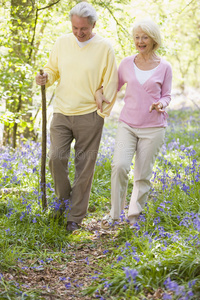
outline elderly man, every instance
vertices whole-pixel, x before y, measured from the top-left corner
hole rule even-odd
[[[70,18],[72,26],[72,33],[60,37],[56,42],[51,52],[48,62],[44,68],[44,75],[37,74],[36,79],[36,84],[49,86],[58,81],[56,89],[55,98],[53,106],[54,112],[50,130],[51,145],[49,155],[49,164],[55,187],[55,191],[60,203],[57,215],[62,214],[66,208],[66,203],[69,203],[66,230],[71,231],[78,229],[87,211],[93,176],[96,159],[100,142],[104,121],[104,117],[108,116],[115,101],[118,81],[117,70],[113,48],[108,41],[97,34],[93,32],[97,19],[96,11],[91,5],[86,2],[81,2],[70,10]],[[68,162],[70,155],[70,148],[73,140],[75,140],[75,156],[74,160],[75,168],[75,177],[72,187],[68,177]],[[97,107],[94,96],[96,92],[103,84],[105,97],[108,101]]]

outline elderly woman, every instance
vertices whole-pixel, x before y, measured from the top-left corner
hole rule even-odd
[[[128,175],[134,154],[135,154],[134,177],[133,188],[128,211],[128,219],[133,226],[137,222],[147,200],[149,190],[151,185],[150,182],[153,166],[157,155],[163,143],[165,135],[165,129],[167,125],[167,114],[165,110],[171,99],[172,70],[170,64],[165,60],[157,55],[156,50],[161,46],[161,37],[159,29],[155,23],[149,20],[143,20],[134,24],[132,33],[136,49],[138,53],[123,59],[119,67],[118,72],[119,83],[118,84],[118,92],[126,82],[126,90],[124,100],[125,103],[119,118],[119,124],[116,137],[115,147],[112,165],[111,186],[111,212],[103,218],[100,225],[104,229],[109,229],[119,217],[124,208],[128,182]],[[96,102],[99,109],[102,105],[102,103],[105,99],[100,90],[96,92]]]

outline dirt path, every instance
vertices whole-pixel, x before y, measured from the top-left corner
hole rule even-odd
[[[20,284],[19,289],[23,291],[34,291],[38,292],[38,299],[56,300],[59,299],[65,300],[78,299],[84,300],[97,299],[91,296],[82,296],[82,290],[89,286],[101,270],[99,263],[100,260],[107,256],[103,252],[103,245],[105,245],[107,237],[111,232],[106,234],[100,230],[99,222],[95,221],[95,220],[88,225],[83,229],[92,232],[91,238],[91,242],[79,244],[79,243],[64,250],[64,254],[62,257],[59,255],[58,261],[53,260],[49,264],[41,265],[38,268],[34,267],[38,261],[30,260],[23,264],[19,262],[16,270],[11,270],[7,273],[3,273],[3,280],[15,282],[16,286]],[[78,232],[73,232],[74,235],[79,234]],[[25,268],[24,265],[29,266]],[[12,296],[10,296],[13,300]]]

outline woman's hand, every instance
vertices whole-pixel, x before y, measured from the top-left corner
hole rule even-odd
[[[153,112],[151,111],[156,110],[158,112],[164,112],[163,105],[161,102],[157,102],[155,103],[154,103],[150,106],[149,111],[149,112]]]
[[[95,92],[95,99],[98,110],[99,108],[101,113],[102,111],[103,113],[103,102],[108,103],[106,104],[110,104],[111,103],[107,100],[105,98],[103,94],[103,87],[99,89]]]

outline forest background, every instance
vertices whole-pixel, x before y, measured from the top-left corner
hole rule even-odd
[[[113,229],[105,233],[100,228],[101,217],[108,212],[110,207],[111,166],[118,115],[123,103],[124,90],[120,92],[110,117],[106,119],[96,165],[87,216],[79,229],[72,234],[66,232],[64,220],[52,220],[52,209],[57,205],[52,179],[46,163],[48,209],[44,210],[41,204],[40,176],[41,148],[41,99],[40,88],[35,83],[35,75],[45,65],[54,42],[60,35],[71,32],[71,24],[68,18],[69,10],[80,1],[54,0],[0,0],[0,177],[0,299],[12,299],[16,300],[29,299],[75,299],[88,300],[98,298],[102,300],[150,300],[200,300],[200,208],[199,204],[200,186],[200,140],[199,136],[200,120],[200,0],[131,0],[89,1],[97,10],[99,17],[95,30],[99,34],[110,39],[116,54],[117,66],[124,57],[135,53],[131,32],[134,19],[146,17],[153,19],[161,29],[163,41],[159,54],[171,63],[173,71],[173,81],[172,100],[168,109],[169,119],[165,142],[155,163],[149,200],[136,227],[131,229],[123,215],[119,224]],[[48,125],[51,119],[55,85],[47,89]],[[134,161],[129,174],[127,197],[128,204],[132,189]],[[70,179],[74,179],[73,148],[68,170]],[[49,137],[46,144],[49,148]]]
[[[41,105],[40,89],[35,85],[34,78],[36,74],[46,63],[53,44],[60,35],[71,32],[71,24],[68,17],[70,9],[80,1],[54,0],[44,1],[30,0],[1,0],[0,13],[0,66],[1,70],[0,77],[0,105],[1,122],[0,142],[11,145],[15,148],[17,144],[17,139],[22,135],[26,138],[30,137],[36,140],[40,131]],[[110,39],[114,48],[118,65],[125,56],[132,55],[135,51],[131,35],[131,28],[135,19],[143,17],[151,17],[160,27],[163,39],[163,46],[158,52],[172,64],[173,72],[173,96],[180,97],[183,104],[189,101],[192,106],[199,109],[199,101],[198,94],[200,75],[200,0],[194,0],[146,0],[103,1],[89,1],[97,10],[99,18],[95,31],[101,35]],[[48,89],[48,104],[53,99],[55,86]]]

